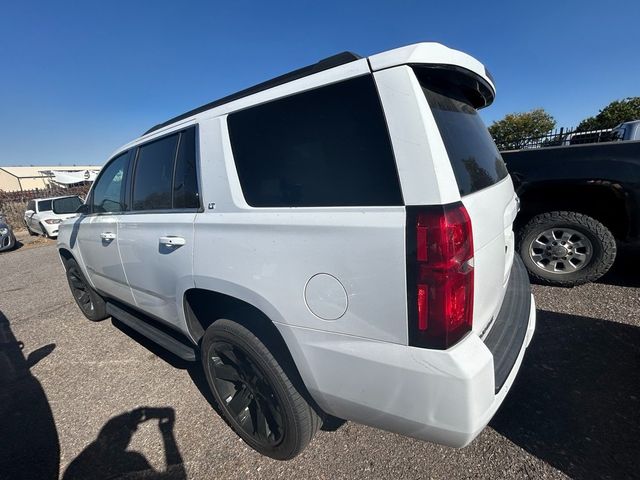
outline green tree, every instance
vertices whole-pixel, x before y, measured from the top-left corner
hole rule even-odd
[[[556,122],[554,118],[542,108],[538,108],[528,112],[516,113],[507,114],[503,119],[496,121],[489,127],[489,131],[500,150],[518,149],[524,147],[527,142],[527,138],[534,137],[538,137],[546,134],[556,126]]]
[[[629,97],[624,99],[614,101],[601,110],[596,116],[587,118],[581,121],[577,128],[578,131],[586,131],[612,128],[623,122],[640,119],[640,97]]]

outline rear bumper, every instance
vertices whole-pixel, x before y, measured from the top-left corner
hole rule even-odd
[[[517,272],[512,272],[512,282],[520,301],[519,308],[509,307],[508,291],[501,311],[484,341],[472,332],[450,349],[443,351],[425,349],[279,324],[277,325],[289,347],[307,388],[320,407],[332,415],[420,439],[455,447],[463,447],[473,440],[489,422],[506,396],[514,381],[535,328],[536,316],[535,303],[529,289],[528,277],[519,278]],[[521,310],[524,305],[529,305],[526,311]],[[516,334],[511,334],[517,323]],[[519,268],[514,261],[514,270]]]

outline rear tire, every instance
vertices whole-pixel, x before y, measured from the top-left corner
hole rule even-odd
[[[593,218],[576,212],[566,211],[557,211],[540,214],[534,217],[518,232],[517,247],[525,265],[532,277],[545,284],[568,287],[595,281],[607,272],[613,264],[616,256],[616,244],[615,239],[607,227]]]
[[[106,311],[106,302],[89,284],[76,261],[72,258],[65,261],[66,275],[70,289],[76,303],[86,318],[92,321],[98,321],[103,320],[109,317]]]
[[[209,387],[219,407],[224,420],[250,447],[262,454],[278,460],[288,460],[299,454],[309,443],[320,426],[321,420],[296,387],[280,364],[261,340],[241,324],[227,319],[219,319],[207,328],[201,343],[201,360]]]

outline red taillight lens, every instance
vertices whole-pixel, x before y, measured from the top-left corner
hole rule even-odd
[[[471,221],[461,202],[449,205],[429,207],[407,207],[407,262],[409,297],[409,322],[410,344],[423,347],[445,349],[451,346],[472,328],[474,279],[473,264],[473,245]]]

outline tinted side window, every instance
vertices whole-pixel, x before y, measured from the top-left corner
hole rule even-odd
[[[133,183],[133,197],[132,210],[170,209],[172,204],[172,187],[173,169],[176,150],[179,134],[174,134],[144,145],[139,148]]]
[[[96,213],[107,212],[120,212],[126,209],[124,202],[124,185],[129,163],[129,152],[126,152],[115,159],[104,168],[94,186],[92,196],[92,212]]]
[[[199,208],[199,200],[197,180],[196,161],[195,126],[182,132],[179,144],[174,176],[173,197],[173,208]]]
[[[42,201],[38,201],[38,211],[40,212],[51,211],[52,209],[52,200],[46,200]]]
[[[234,113],[228,117],[228,126],[236,165],[245,198],[250,205],[257,207],[366,206],[403,204],[397,171],[382,109],[372,77],[368,75],[291,96]]]
[[[27,210],[30,210],[35,211],[35,201],[31,200],[33,201],[29,201],[27,206]]]

